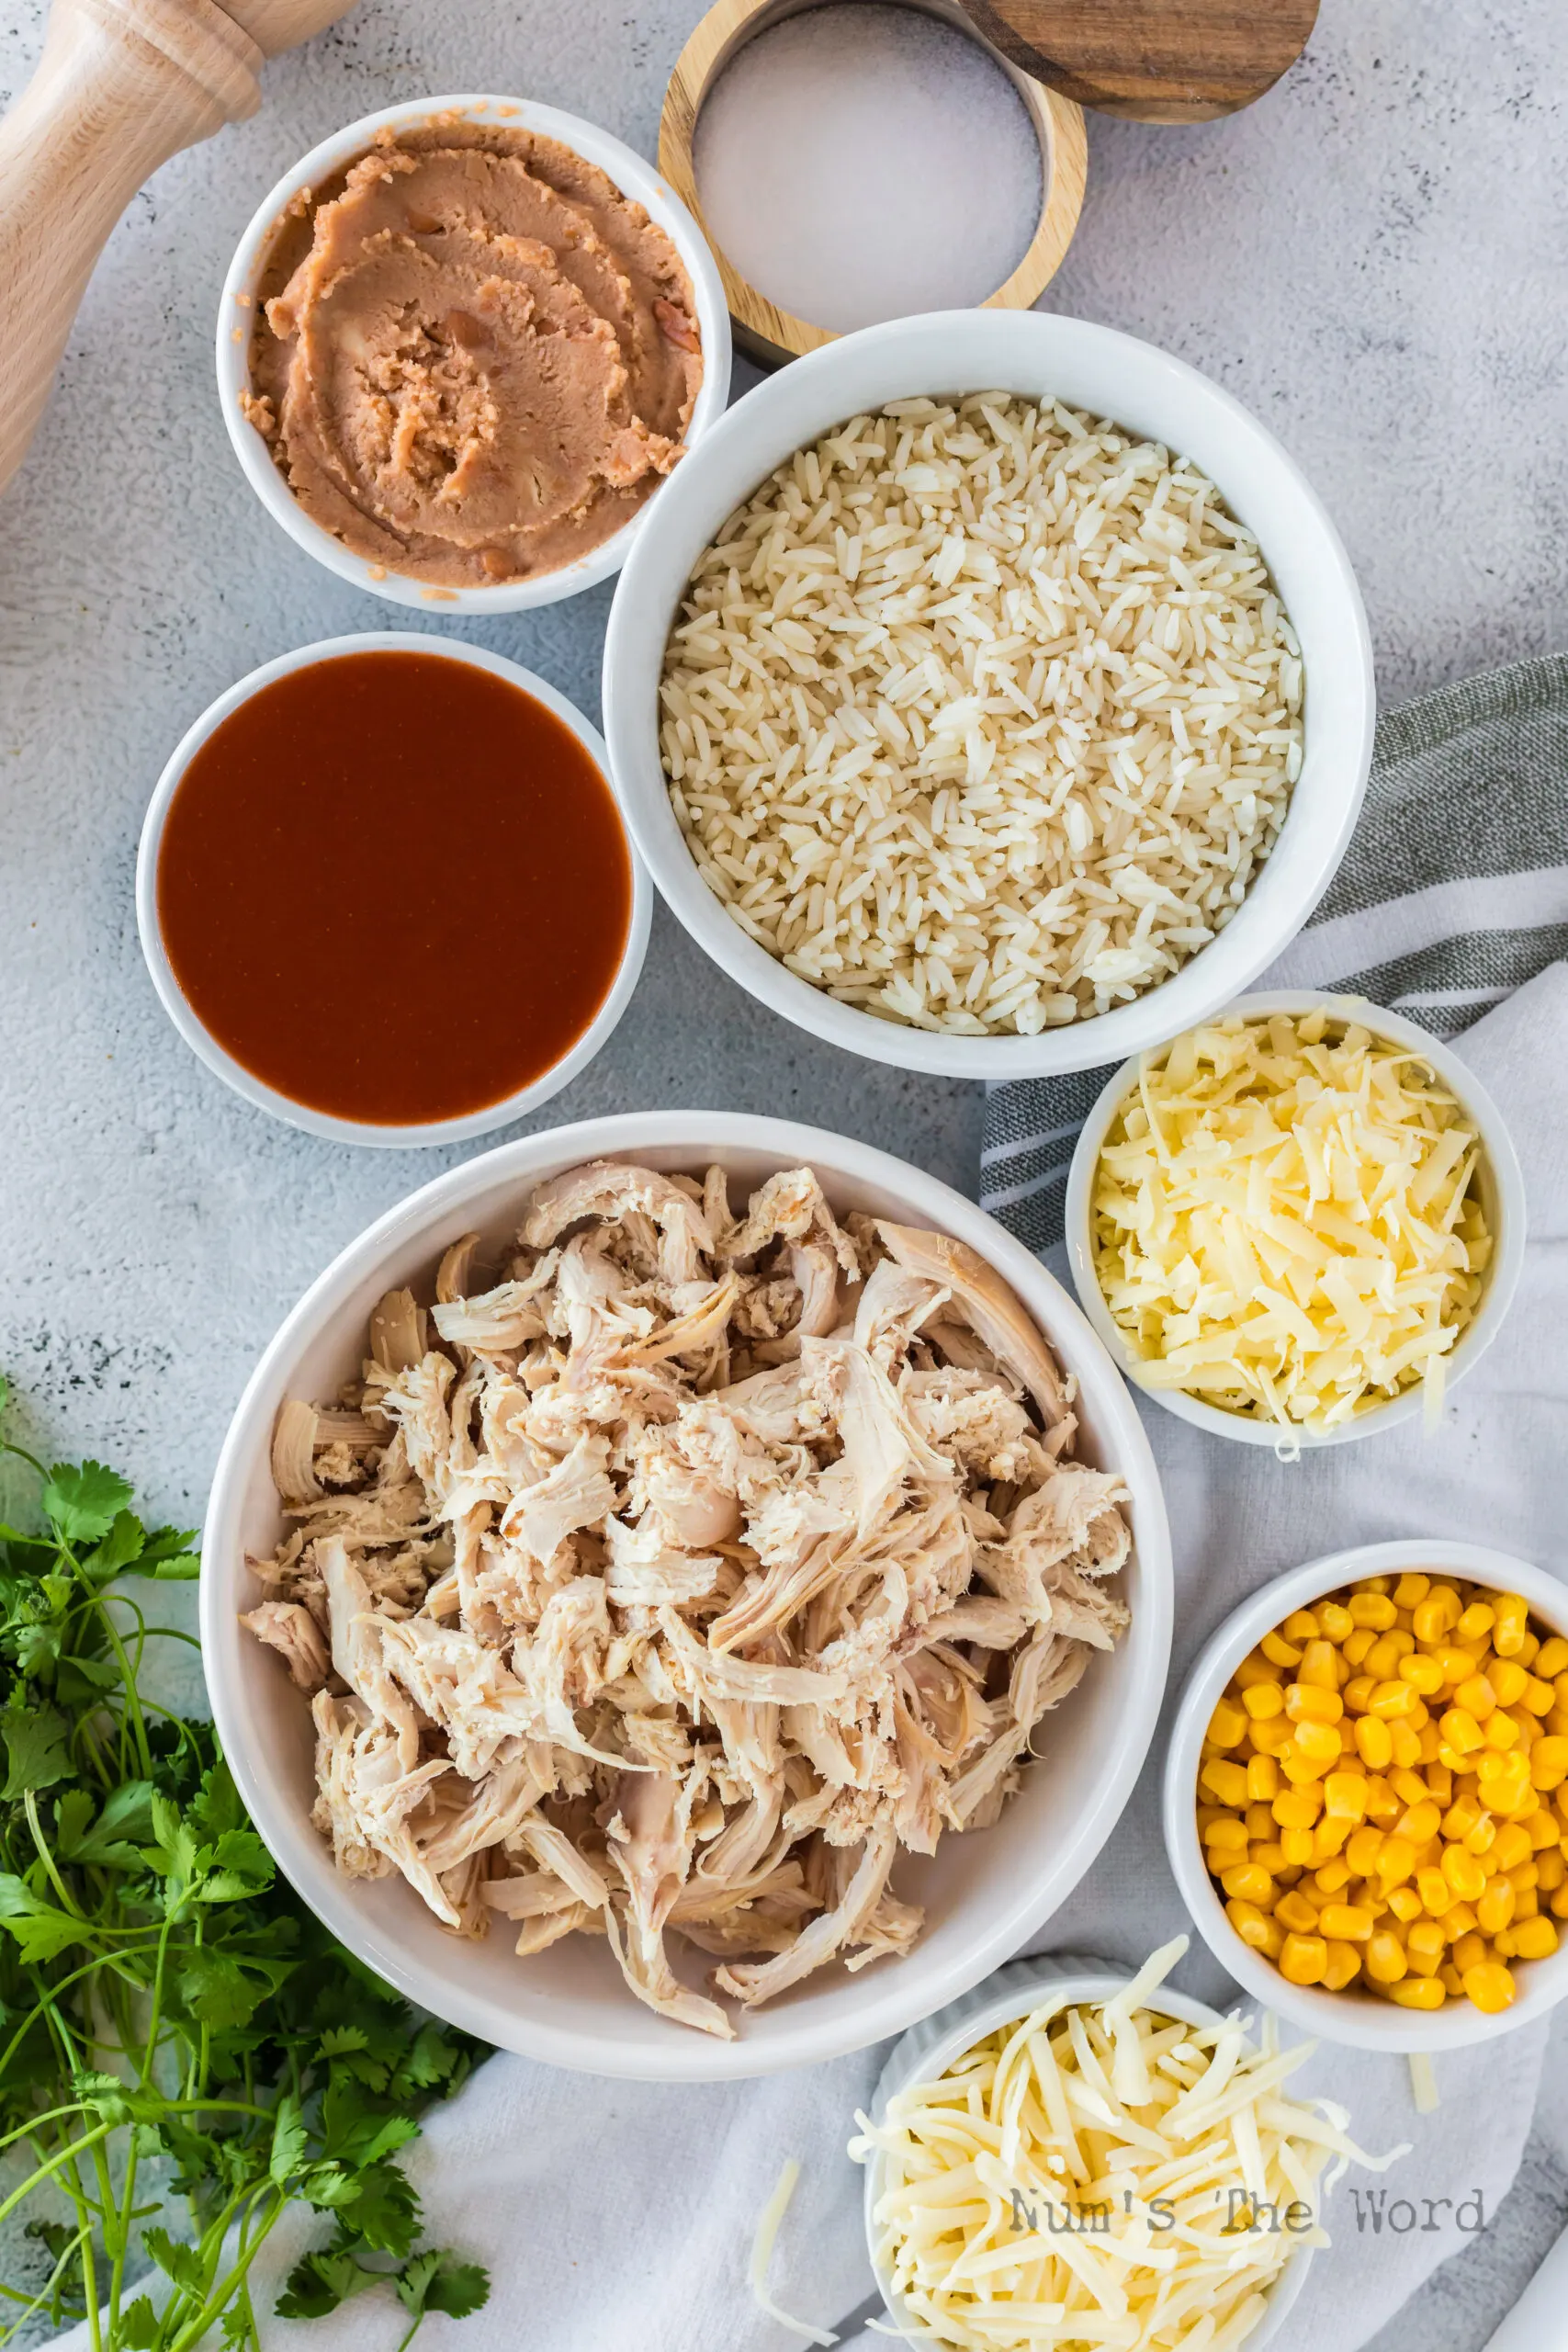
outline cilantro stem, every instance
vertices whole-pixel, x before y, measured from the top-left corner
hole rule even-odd
[[[31,2177],[0,2204],[0,2221],[5,2220],[37,2187],[42,2180],[52,2176],[106,2140],[113,2126],[104,2121],[81,2139],[68,2144],[53,2157],[39,2165]]]

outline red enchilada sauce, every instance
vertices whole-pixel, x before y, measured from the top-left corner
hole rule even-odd
[[[198,1020],[238,1063],[291,1101],[350,1121],[400,1125],[458,1117],[505,1099],[552,1069],[590,1024],[612,986],[630,926],[632,870],[609,786],[574,733],[538,701],[500,676],[437,653],[377,650],[330,658],[281,677],[248,697],[192,756],[167,810],[156,868],[159,927],[177,982]]]

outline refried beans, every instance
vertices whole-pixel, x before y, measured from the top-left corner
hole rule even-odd
[[[519,129],[450,117],[379,135],[367,153],[319,190],[302,190],[281,224],[263,275],[244,406],[303,511],[368,563],[439,586],[479,586],[559,569],[618,532],[678,459],[704,368],[691,285],[671,240],[604,173],[559,142]]]

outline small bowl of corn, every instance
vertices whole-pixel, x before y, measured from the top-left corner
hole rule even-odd
[[[1408,1021],[1356,999],[1286,991],[1241,999],[1216,1018],[1122,1067],[1106,1086],[1085,1123],[1069,1171],[1065,1212],[1067,1250],[1081,1305],[1127,1378],[1173,1413],[1213,1434],[1291,1453],[1383,1430],[1422,1414],[1434,1425],[1448,1388],[1477,1362],[1505,1317],[1522,1267],[1526,1219],[1522,1174],[1499,1112],[1457,1055]]]
[[[1478,2042],[1543,2015],[1568,1991],[1568,1586],[1532,1565],[1469,1544],[1404,1541],[1343,1552],[1309,1563],[1254,1594],[1213,1636],[1189,1679],[1170,1742],[1164,1789],[1164,1830],[1173,1870],[1194,1922],[1215,1955],[1250,1994],[1325,2039],[1360,2047],[1426,2052]]]

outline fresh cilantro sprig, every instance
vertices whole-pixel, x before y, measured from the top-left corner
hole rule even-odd
[[[395,2154],[418,2132],[422,2110],[458,2088],[483,2046],[411,2008],[326,1933],[280,1881],[240,1801],[210,1724],[154,1703],[140,1680],[152,1645],[192,1637],[148,1619],[149,1595],[118,1580],[192,1578],[200,1567],[193,1532],[143,1526],[126,1480],[96,1461],[49,1467],[1,1438],[0,1450],[38,1474],[44,1532],[0,1529],[0,2150],[25,2150],[34,2169],[0,2201],[0,2218],[31,2209],[25,2235],[38,2249],[42,2283],[0,2281],[0,2346],[41,2311],[57,2325],[85,2318],[95,2352],[188,2352],[216,2335],[233,2352],[259,2346],[250,2280],[256,2256],[284,2212],[301,2201],[332,2220],[330,2241],[298,2262],[276,2307],[286,2317],[321,2317],[366,2287],[390,2283],[410,2316],[404,2346],[430,2310],[463,2317],[487,2300],[487,2274],[442,2250],[421,2248],[421,2204]]]

